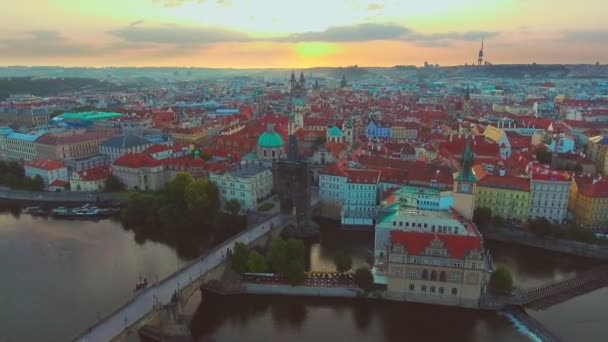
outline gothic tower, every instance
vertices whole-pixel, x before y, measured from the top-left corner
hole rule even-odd
[[[344,138],[345,142],[346,142],[352,146],[354,145],[354,132],[351,118],[348,118],[344,121],[343,126],[343,130]]]
[[[460,166],[460,170],[454,175],[454,189],[453,187],[454,201],[453,208],[467,219],[472,221],[475,204],[476,187],[477,179],[472,169],[474,156],[469,139],[468,139],[461,157]]]

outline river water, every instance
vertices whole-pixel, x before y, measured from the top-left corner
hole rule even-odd
[[[127,301],[140,275],[152,280],[166,276],[185,263],[172,248],[159,243],[135,241],[133,233],[123,229],[119,223],[108,220],[97,222],[61,221],[7,213],[1,213],[0,221],[0,341],[65,341],[95,321],[99,315],[103,316]],[[323,341],[340,339],[346,341],[525,341],[529,340],[514,324],[498,314],[408,303],[382,303],[346,300],[333,300],[263,297],[249,297],[204,299],[197,307],[191,329],[197,341]],[[608,291],[603,289],[572,300],[540,313],[529,312],[565,341],[607,341],[608,335],[604,328],[608,322]],[[508,264],[519,285],[532,286],[593,266],[585,260],[505,244],[489,243],[489,247],[496,261]],[[310,245],[310,268],[320,271],[333,271],[332,253],[341,249],[353,253],[355,265],[365,264],[369,250],[372,246],[371,236],[367,234],[337,232],[330,229],[323,234],[321,242]]]

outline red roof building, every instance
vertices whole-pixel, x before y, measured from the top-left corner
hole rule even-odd
[[[403,231],[393,230],[390,232],[392,244],[402,244],[405,248],[408,256],[421,256],[425,254],[426,247],[430,247],[432,241],[437,240],[441,241],[449,253],[449,257],[457,259],[464,259],[471,251],[481,251],[482,247],[481,238],[478,236],[473,236],[446,234],[440,234],[411,231]]]

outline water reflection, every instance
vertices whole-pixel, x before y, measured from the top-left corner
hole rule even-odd
[[[135,244],[132,233],[125,232],[118,223],[108,220],[96,222],[88,221],[70,221],[31,217],[26,214],[17,215],[6,213],[0,215],[0,269],[2,273],[0,284],[0,341],[68,341],[78,331],[93,323],[99,315],[103,316],[124,303],[132,296],[133,286],[140,275],[153,279],[157,276],[161,279],[176,270],[179,259],[171,248],[157,243]]]
[[[237,341],[325,341],[337,338],[347,341],[402,341],[406,340],[427,341],[525,341],[526,339],[513,330],[509,322],[502,319],[495,314],[454,308],[447,308],[407,303],[391,303],[368,301],[258,296],[233,296],[224,298],[205,297],[191,324],[193,336],[198,341],[216,340]],[[344,314],[335,315],[336,309]]]

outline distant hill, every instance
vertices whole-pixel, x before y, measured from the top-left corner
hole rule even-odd
[[[0,78],[0,101],[4,101],[10,94],[29,94],[39,96],[48,96],[57,94],[63,92],[82,90],[108,90],[117,89],[118,87],[108,82],[96,79],[88,78],[31,78],[24,77],[20,78]]]

